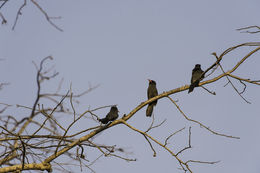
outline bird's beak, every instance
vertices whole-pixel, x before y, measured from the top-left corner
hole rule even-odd
[[[150,84],[151,80],[151,79],[147,79],[149,82]]]

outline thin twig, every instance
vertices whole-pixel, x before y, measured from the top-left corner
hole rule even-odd
[[[241,31],[241,33],[247,33],[254,34],[260,32],[260,27],[255,25],[254,26],[250,26],[242,28],[237,29],[237,31]],[[249,31],[246,29],[253,29],[251,28],[255,28],[259,30],[253,31]],[[246,30],[248,31],[243,31]]]
[[[199,121],[188,118],[180,108],[177,104],[172,98],[168,96],[169,100],[174,104],[179,111],[184,117],[186,120],[193,122],[200,125],[202,127],[209,131],[213,134],[220,136],[228,137],[229,138],[240,139],[240,137],[237,137],[229,135],[219,133],[212,130],[208,127],[207,127],[201,123]]]
[[[183,127],[183,128],[175,132],[170,135],[165,139],[164,146],[167,146],[168,142],[169,139],[173,136],[185,129],[185,127]]]
[[[12,30],[14,30],[16,26],[19,16],[22,15],[22,12],[21,12],[24,7],[26,6],[27,0],[24,0],[24,3],[22,4],[17,12],[15,21],[13,25]]]
[[[251,104],[251,103],[244,98],[237,89],[229,78],[227,74],[226,77],[228,81],[237,93],[246,103]],[[219,62],[219,65],[221,69],[224,74],[226,73],[223,68],[221,64]],[[219,59],[217,55],[215,54],[216,59]]]
[[[31,1],[44,15],[46,19],[53,27],[62,32],[64,31],[51,21],[52,18],[48,16],[48,15],[44,9],[43,11],[43,9],[35,0],[31,0]]]
[[[202,86],[201,87],[209,93],[213,95],[215,95],[217,94],[213,91],[208,90],[206,87]]]
[[[153,157],[156,157],[156,152],[154,148],[149,140],[146,136],[147,135],[143,135],[146,140],[149,144],[149,145],[153,152]]]
[[[24,143],[20,136],[18,134],[18,136],[20,140],[22,145],[22,150],[23,148],[22,153],[22,171],[24,168],[25,161],[26,149]]]
[[[189,136],[188,140],[189,138],[188,142],[188,146],[179,151],[176,155],[178,155],[184,151],[191,148],[191,127],[189,127]]]

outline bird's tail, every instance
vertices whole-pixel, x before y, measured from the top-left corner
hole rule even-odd
[[[197,87],[199,85],[199,81],[195,81],[194,83],[190,83],[192,84],[190,85],[188,93],[192,92],[196,86]]]
[[[104,119],[99,119],[100,122],[104,124],[106,124],[110,121],[106,118],[102,118]]]
[[[153,104],[149,104],[147,107],[146,111],[146,115],[147,117],[151,117],[153,110],[154,105]]]
[[[188,94],[189,93],[193,91],[195,86],[194,83],[192,83],[189,88]]]

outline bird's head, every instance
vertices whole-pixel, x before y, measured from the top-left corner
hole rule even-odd
[[[153,84],[156,85],[156,82],[154,80],[149,79],[148,78],[149,84]]]
[[[115,105],[111,107],[111,111],[118,112],[119,112],[117,106]]]
[[[195,67],[196,68],[201,68],[201,65],[200,64],[196,64]]]

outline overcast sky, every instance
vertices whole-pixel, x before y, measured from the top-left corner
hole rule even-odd
[[[260,0],[220,0],[216,1],[200,0],[193,1],[161,0],[72,0],[38,1],[50,16],[62,16],[53,22],[65,31],[59,32],[47,22],[41,12],[29,2],[22,12],[14,32],[12,28],[16,13],[22,2],[9,2],[0,10],[8,20],[7,25],[0,25],[0,58],[4,59],[0,64],[1,82],[10,82],[9,86],[4,88],[0,93],[0,102],[32,106],[36,92],[36,71],[32,61],[38,63],[45,57],[51,55],[54,59],[48,66],[55,64],[55,69],[60,73],[56,80],[44,85],[43,91],[55,91],[60,78],[64,78],[63,91],[68,90],[71,82],[74,93],[78,93],[88,88],[89,84],[94,85],[101,84],[98,88],[82,98],[76,108],[78,113],[85,111],[89,106],[93,108],[106,105],[117,104],[121,116],[128,113],[139,104],[147,99],[146,92],[148,85],[148,78],[156,81],[159,93],[189,84],[193,67],[199,62],[204,70],[216,60],[210,53],[215,52],[219,54],[228,48],[246,42],[259,41],[260,34],[251,34],[241,33],[235,29],[251,25],[259,25],[260,8]],[[159,100],[154,112],[156,124],[166,119],[166,123],[161,127],[153,130],[150,134],[162,142],[171,133],[186,126],[185,130],[171,139],[169,147],[175,152],[187,145],[188,127],[192,126],[192,149],[186,151],[180,156],[185,160],[222,161],[215,165],[191,164],[191,168],[197,173],[217,173],[221,172],[252,173],[259,173],[260,147],[259,130],[260,115],[259,106],[260,96],[259,87],[249,84],[244,95],[252,104],[248,104],[243,101],[230,85],[224,86],[228,81],[224,78],[205,87],[216,92],[216,96],[211,95],[201,88],[197,88],[190,94],[185,91],[172,96],[183,110],[190,118],[198,120],[218,132],[240,137],[241,139],[232,139],[214,135],[193,123],[187,122],[172,103],[166,98]],[[143,137],[120,124],[95,137],[94,142],[124,147],[129,154],[123,156],[131,158],[137,158],[137,162],[126,162],[117,158],[101,158],[91,167],[98,173],[108,172],[121,173],[145,172],[156,173],[162,171],[166,173],[181,172],[175,158],[154,143],[153,144],[157,152],[157,157],[153,157],[153,153]],[[260,52],[248,59],[235,74],[245,78],[260,79]],[[135,115],[129,122],[133,126],[142,130],[147,130],[152,119],[145,117],[145,107]],[[252,49],[242,48],[224,58],[222,64],[225,69],[229,69]],[[22,110],[13,107],[10,112],[19,119],[26,115],[18,113]],[[89,154],[86,149],[86,158],[93,159],[99,155],[99,151]],[[86,122],[82,121],[73,132],[87,128]],[[102,117],[109,111],[108,107],[97,113]],[[239,82],[233,81],[240,91],[244,88]],[[90,172],[87,168],[84,172]]]

